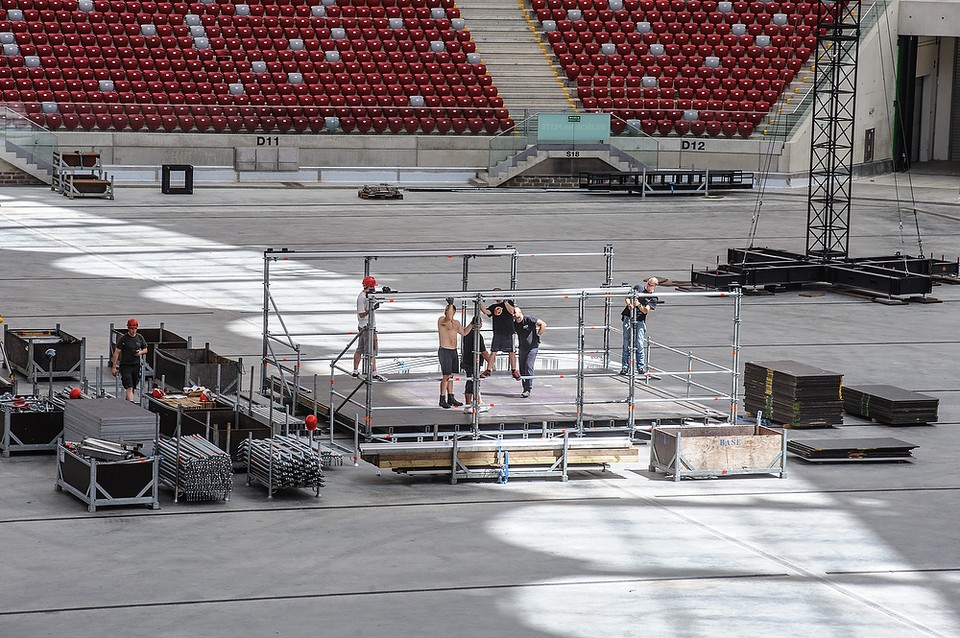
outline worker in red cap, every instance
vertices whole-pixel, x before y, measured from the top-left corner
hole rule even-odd
[[[369,353],[369,364],[372,377],[375,381],[386,381],[385,377],[377,373],[376,358],[378,347],[376,329],[368,330],[370,305],[367,295],[374,292],[377,282],[373,276],[368,275],[363,278],[362,283],[363,288],[357,299],[358,333],[359,333],[358,344],[354,357],[352,377],[360,377],[360,359]]]
[[[135,402],[134,391],[139,384],[141,373],[141,357],[146,354],[148,350],[145,338],[137,332],[138,328],[138,321],[134,318],[130,318],[127,322],[127,333],[119,336],[116,341],[112,359],[112,373],[115,377],[119,374],[125,393],[126,401]]]

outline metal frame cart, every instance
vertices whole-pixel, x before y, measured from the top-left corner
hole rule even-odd
[[[89,512],[95,512],[98,506],[129,505],[144,504],[155,510],[159,509],[158,490],[159,456],[140,457],[128,460],[106,461],[84,457],[62,444],[57,445],[58,456],[56,490],[65,490],[87,504]]]
[[[52,451],[56,449],[64,427],[64,407],[36,397],[15,397],[10,401],[3,401],[0,406],[3,413],[1,446],[3,458],[9,457],[11,452],[28,451]],[[52,406],[52,410],[28,410],[30,405],[37,402],[43,402],[46,406]]]
[[[81,379],[85,378],[85,338],[78,338],[68,334],[60,329],[60,323],[53,329],[11,329],[4,325],[4,344],[11,369],[23,373],[32,384],[47,378],[72,378]],[[52,348],[57,352],[51,363],[45,355],[46,350]],[[47,367],[42,366],[42,362],[47,362]]]
[[[54,171],[51,189],[71,199],[75,197],[100,197],[114,200],[114,190],[112,180],[103,169],[100,153],[74,151],[72,152],[53,152],[53,165]]]

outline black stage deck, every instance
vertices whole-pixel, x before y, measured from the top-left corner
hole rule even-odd
[[[347,375],[337,375],[333,387],[338,394],[352,394],[352,402],[344,403],[344,398],[336,398],[337,424],[351,427],[357,418],[364,434],[375,439],[389,435],[395,438],[442,438],[451,434],[469,432],[473,426],[473,416],[461,408],[445,409],[439,407],[439,375],[435,373],[410,373],[391,376],[387,382],[372,383],[372,419],[368,428],[365,422],[366,384]],[[539,434],[544,427],[552,431],[577,429],[577,377],[575,371],[556,370],[537,376],[532,394],[529,398],[521,398],[521,383],[501,372],[481,381],[483,400],[491,409],[477,416],[478,430],[514,435]],[[683,398],[685,388],[682,380],[667,379],[643,382],[635,381],[635,427],[648,428],[654,424],[677,424],[688,421],[728,420],[727,404],[714,400],[710,406]],[[582,426],[585,434],[624,433],[628,428],[628,405],[629,379],[604,373],[587,373],[584,377],[584,400]],[[321,421],[329,417],[330,376],[317,377]],[[313,411],[312,390],[302,387],[297,399],[301,410]],[[456,376],[455,389],[457,400],[463,401],[464,378]]]

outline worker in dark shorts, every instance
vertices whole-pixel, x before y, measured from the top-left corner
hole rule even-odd
[[[447,304],[443,315],[437,320],[439,341],[438,358],[440,363],[441,373],[439,406],[445,409],[463,406],[461,402],[457,401],[454,395],[453,376],[460,368],[457,345],[457,336],[469,333],[473,328],[472,324],[464,328],[454,316],[456,311],[452,297],[446,300]]]
[[[511,374],[515,379],[520,380],[520,374],[518,370],[516,351],[514,347],[514,336],[513,317],[514,311],[513,300],[502,298],[495,298],[494,303],[487,307],[481,307],[481,311],[487,316],[492,317],[493,327],[493,334],[489,356],[487,358],[487,369],[482,373],[482,377],[488,377],[496,368],[496,354],[502,352],[507,353]],[[493,289],[499,291],[500,287]]]
[[[138,321],[134,318],[127,320],[127,333],[119,336],[116,341],[112,359],[112,373],[115,377],[119,374],[125,393],[125,400],[135,402],[134,390],[139,384],[141,373],[141,357],[148,352],[147,344],[145,338],[137,332],[138,328]]]
[[[476,360],[478,352],[481,362],[485,360],[486,350],[483,335],[479,332],[482,325],[482,314],[476,314],[472,322],[473,329],[463,336],[461,366],[466,378],[464,391],[465,401],[464,413],[473,414],[474,393],[476,392],[477,412],[485,412],[489,410],[489,406],[482,404],[482,398],[480,394],[480,383],[479,379],[485,376],[481,373],[475,380],[475,372],[480,366]]]

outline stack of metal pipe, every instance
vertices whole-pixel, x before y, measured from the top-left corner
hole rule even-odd
[[[328,469],[335,466],[342,466],[344,457],[342,453],[332,449],[324,445],[318,440],[314,439],[312,440],[308,437],[302,435],[298,439],[304,444],[313,449],[315,453],[320,455],[323,469]]]
[[[233,487],[233,472],[232,463],[228,453],[220,449],[199,435],[186,435],[181,437],[161,438],[158,447],[161,458],[159,470],[160,478],[190,501],[205,501],[228,500]]]
[[[140,444],[129,444],[91,437],[86,437],[75,449],[80,454],[86,457],[107,461],[129,460],[136,457],[140,448]]]
[[[272,491],[285,488],[319,488],[323,483],[322,460],[318,452],[307,443],[294,436],[277,435],[271,439],[247,439],[242,442],[240,448],[240,457],[248,459],[248,468],[249,478],[267,487]]]

